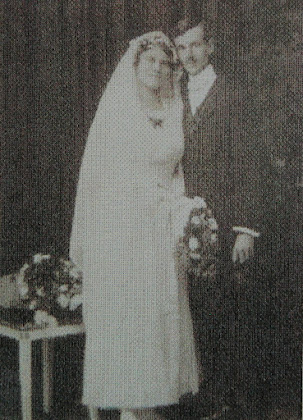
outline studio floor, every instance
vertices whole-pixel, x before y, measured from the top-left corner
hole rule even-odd
[[[89,420],[86,408],[81,405],[82,361],[84,345],[83,340],[78,337],[74,338],[56,340],[54,383],[54,402],[52,411],[49,415],[45,415],[42,410],[41,373],[39,369],[41,357],[40,347],[36,345],[34,349],[33,372],[33,420]],[[18,374],[18,351],[17,346],[12,340],[1,338],[0,341],[0,420],[21,420],[20,390]],[[301,417],[289,410],[278,410],[272,409],[271,414],[250,414],[249,416],[231,413],[207,420],[300,420]],[[193,412],[189,413],[180,412],[176,409],[172,408],[165,411],[167,420],[203,420],[198,416]],[[107,412],[102,412],[102,420],[118,420],[119,416],[117,411],[111,411]],[[264,413],[267,411],[265,407]]]

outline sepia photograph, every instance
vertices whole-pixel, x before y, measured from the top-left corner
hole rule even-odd
[[[303,268],[303,1],[299,0],[4,0],[0,1],[2,53],[1,70],[0,216],[0,420],[302,420]]]

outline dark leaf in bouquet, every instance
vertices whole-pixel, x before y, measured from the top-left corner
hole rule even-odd
[[[191,218],[194,216],[199,216],[201,214],[201,210],[197,208],[194,208],[191,213]]]

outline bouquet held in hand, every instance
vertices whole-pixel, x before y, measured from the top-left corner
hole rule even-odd
[[[183,231],[183,236],[180,240],[179,243],[187,255],[187,264],[188,272],[202,278],[215,279],[216,271],[216,264],[218,253],[218,225],[214,217],[212,212],[208,207],[203,198],[199,197],[195,197],[194,199],[188,199],[187,208],[187,216],[185,225]]]

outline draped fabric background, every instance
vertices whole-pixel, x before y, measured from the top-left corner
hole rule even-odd
[[[62,0],[58,1],[38,0],[11,0],[1,2],[1,8],[4,46],[2,79],[3,83],[3,138],[1,146],[1,209],[2,213],[1,232],[1,271],[10,271],[23,263],[24,258],[36,252],[51,252],[67,254],[78,171],[89,125],[92,119],[101,93],[114,67],[130,39],[149,30],[161,29],[168,32],[182,15],[202,10],[214,24],[218,46],[217,68],[221,71],[242,71],[243,80],[250,80],[253,100],[264,101],[264,106],[270,109],[271,93],[287,87],[292,83],[296,93],[301,90],[298,62],[302,46],[302,7],[299,1],[276,0],[269,3],[263,0],[208,1],[190,0],[161,0],[157,1],[141,0]]]

